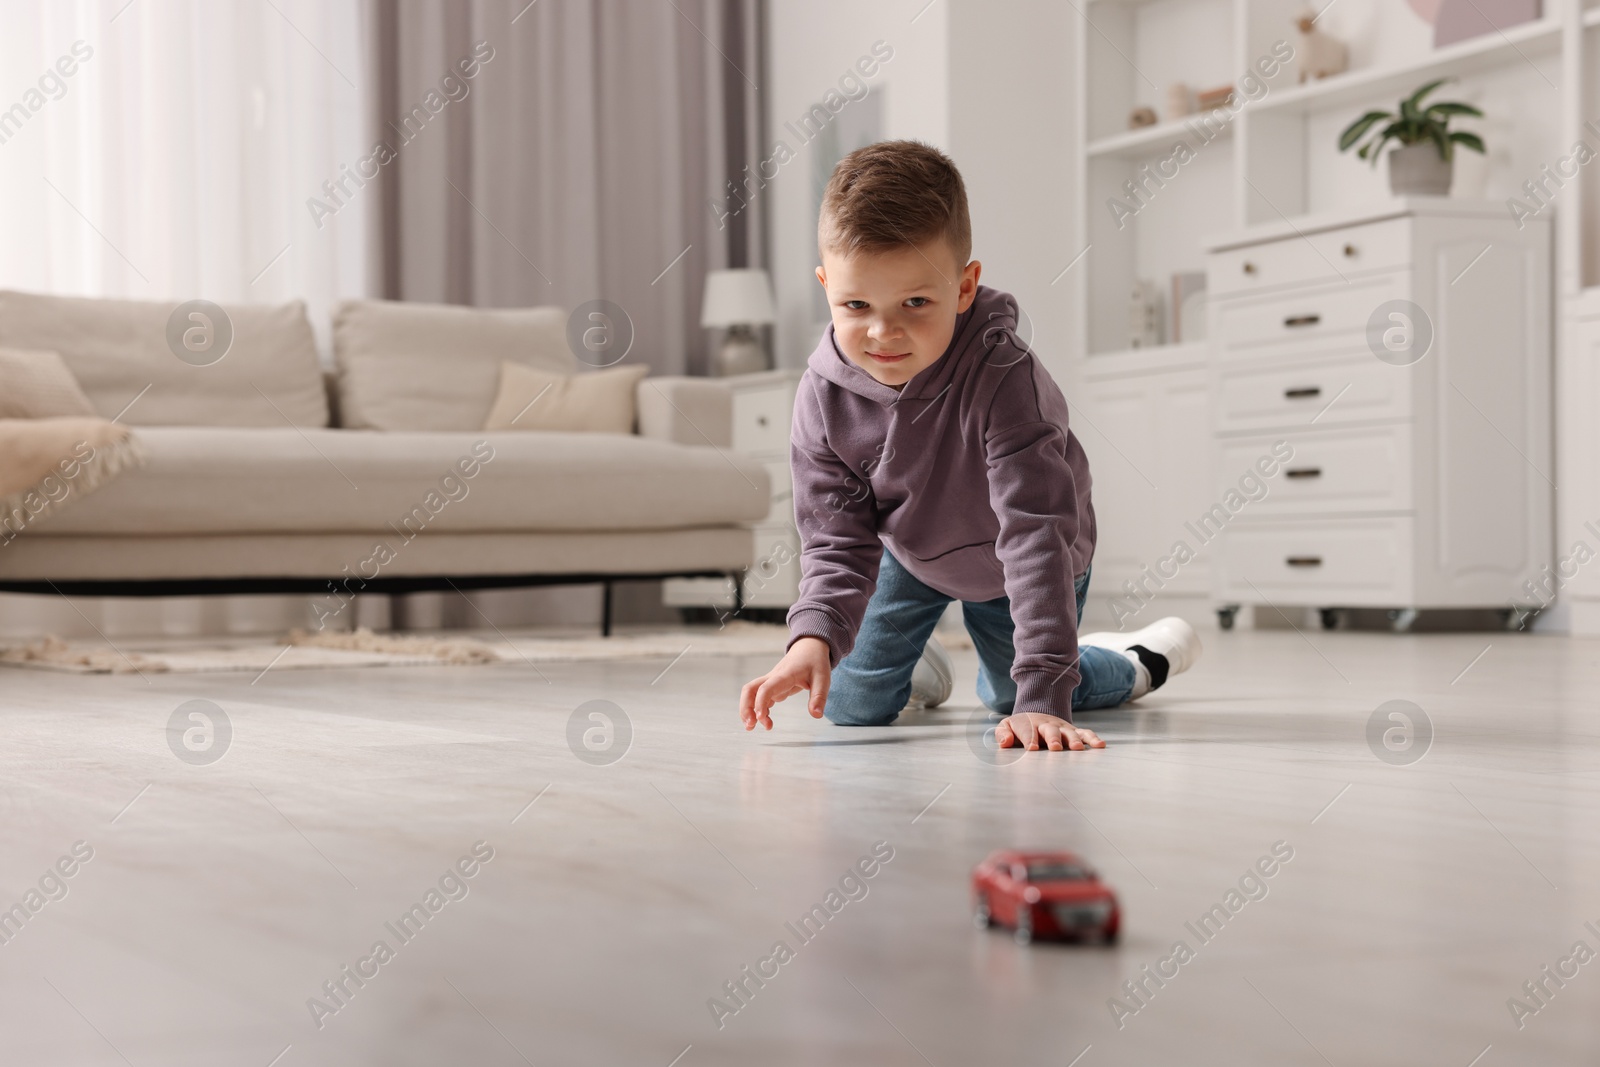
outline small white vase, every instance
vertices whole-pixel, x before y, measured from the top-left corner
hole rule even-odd
[[[1391,191],[1396,196],[1419,195],[1448,196],[1453,177],[1453,161],[1441,158],[1437,145],[1430,141],[1400,147],[1388,152],[1389,180]]]

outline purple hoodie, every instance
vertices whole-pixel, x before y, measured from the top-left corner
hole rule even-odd
[[[946,352],[898,391],[877,381],[838,351],[830,323],[800,382],[793,419],[791,462],[797,523],[802,539],[800,597],[788,614],[791,643],[803,635],[827,641],[834,667],[852,648],[876,581],[883,546],[921,582],[955,599],[981,602],[1007,595],[1014,625],[1016,712],[1040,712],[1071,720],[1071,693],[1079,681],[1074,579],[1091,565],[1096,532],[1087,459],[1068,425],[1068,403],[1050,376],[1016,333],[1017,304],[1009,294],[980,284],[973,304],[958,317]]]

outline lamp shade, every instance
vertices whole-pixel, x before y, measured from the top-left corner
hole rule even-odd
[[[701,327],[726,327],[736,325],[758,325],[772,323],[775,318],[774,300],[767,272],[763,269],[727,269],[708,271],[703,299]]]

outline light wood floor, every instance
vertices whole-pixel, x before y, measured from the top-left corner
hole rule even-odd
[[[1518,1021],[1507,1006],[1582,941],[1600,953],[1600,643],[1551,637],[1210,631],[1201,665],[1134,709],[1085,715],[1111,747],[996,763],[969,728],[975,660],[961,652],[954,705],[880,730],[842,730],[785,707],[772,734],[746,735],[735,724],[738,685],[766,664],[733,660],[300,672],[218,676],[84,677],[0,670],[0,909],[20,900],[80,840],[94,855],[0,947],[0,1063],[187,1067],[673,1065],[1239,1064],[1440,1067],[1593,1064],[1600,1053],[1600,957],[1586,963]],[[1124,900],[1125,936],[1116,949],[1018,945],[969,921],[968,872],[990,850],[1007,844],[1075,848],[1100,869]],[[1432,721],[1432,748],[1409,766],[1382,761],[1367,742],[1368,718],[1389,700],[1411,700]],[[630,749],[610,766],[581,762],[567,741],[573,711],[589,700],[613,701],[632,721]],[[233,728],[227,754],[208,766],[181,761],[168,744],[168,718],[196,698],[220,706]],[[1279,841],[1294,854],[1208,943],[1188,929]],[[494,852],[408,943],[388,929],[480,840]],[[808,943],[788,930],[880,841],[894,854]],[[394,955],[318,1025],[306,1003],[382,939]],[[708,1004],[783,940],[794,954],[719,1027]],[[1138,1002],[1122,991],[1182,940],[1193,956]]]

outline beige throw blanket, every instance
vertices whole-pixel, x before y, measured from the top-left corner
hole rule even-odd
[[[0,547],[49,515],[102,485],[129,466],[141,466],[146,459],[137,441],[126,427],[93,417],[59,417],[34,419],[0,419]]]

